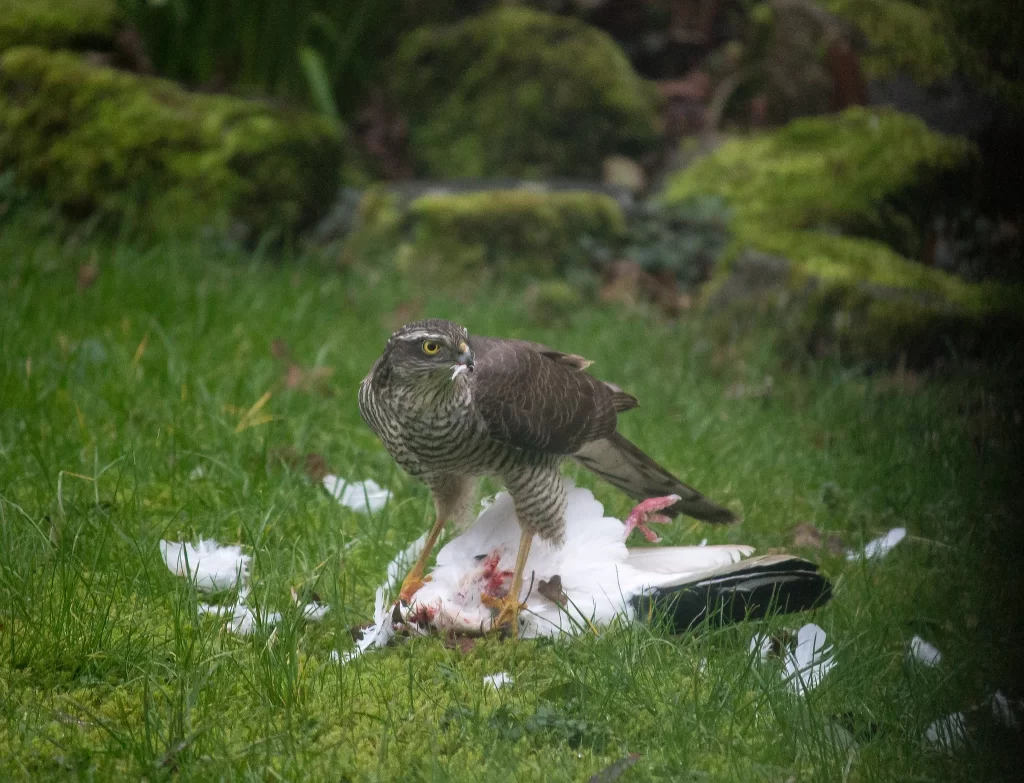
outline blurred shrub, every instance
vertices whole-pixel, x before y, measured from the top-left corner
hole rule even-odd
[[[786,312],[789,340],[802,341],[816,353],[823,344],[839,346],[847,358],[892,361],[905,352],[910,360],[933,358],[954,344],[976,349],[990,333],[994,315],[1020,324],[1024,310],[1024,288],[988,283],[974,283],[910,260],[879,237],[911,249],[916,245],[918,215],[929,215],[938,183],[956,180],[973,160],[973,148],[966,140],[930,132],[919,119],[892,111],[856,108],[837,115],[795,120],[777,131],[727,142],[673,177],[662,198],[672,204],[701,194],[722,196],[732,209],[734,238],[725,257],[728,261],[711,282],[707,298],[724,306],[735,305],[740,313],[769,289],[782,289],[772,312]]]
[[[356,229],[347,237],[344,257],[374,262],[396,258],[405,272],[496,270],[506,274],[553,277],[590,261],[578,239],[588,235],[605,246],[616,246],[625,234],[625,221],[619,205],[607,195],[586,191],[549,192],[523,189],[476,191],[467,193],[422,195],[404,204],[395,195],[380,187],[367,192],[360,207]]]
[[[304,100],[331,115],[345,115],[354,109],[396,34],[394,19],[402,0],[183,0],[119,0],[127,18],[139,28],[157,72],[191,86],[208,85],[249,89],[265,95]]]
[[[565,280],[553,279],[535,283],[527,289],[524,299],[531,318],[534,322],[545,325],[549,325],[570,320],[573,314],[577,313],[585,303],[585,298],[579,289]]]
[[[107,48],[113,40],[118,16],[118,0],[6,0],[0,0],[0,52],[15,45],[28,44],[49,47],[90,47]]]
[[[425,26],[405,36],[387,69],[391,87],[410,122],[411,151],[420,174],[441,177],[503,176],[542,177],[561,175],[599,178],[603,157],[616,152],[638,156],[653,148],[659,140],[658,98],[654,87],[639,77],[614,41],[606,34],[575,19],[547,14],[522,7],[503,7],[454,24]]]
[[[853,23],[868,39],[868,49],[863,60],[867,75],[873,78],[889,77],[899,70],[905,71],[921,85],[928,86],[937,80],[949,76],[957,67],[956,50],[945,20],[935,9],[904,0],[821,0],[821,5],[841,18]]]
[[[783,233],[807,228],[835,234],[837,230],[883,239],[910,256],[917,255],[923,220],[931,213],[922,202],[936,193],[943,181],[962,172],[973,161],[973,148],[967,140],[931,132],[919,118],[889,110],[854,108],[835,115],[795,120],[777,131],[728,142],[670,179],[664,198],[671,203],[699,195],[717,195],[725,198],[735,214],[734,228],[742,241],[769,252],[782,252],[763,245]]]
[[[238,225],[258,233],[274,228],[289,234],[309,224],[324,211],[337,190],[342,138],[326,121],[312,114],[287,113],[263,103],[187,92],[171,82],[91,65],[74,54],[21,46],[0,55],[0,169],[14,172],[17,184],[36,189],[47,201],[76,216],[94,216],[110,224],[172,230],[206,225],[224,229]]]
[[[1024,4],[1018,0],[924,0],[925,4],[942,14],[956,37],[963,69],[982,80],[986,87],[1020,111],[1024,111]]]
[[[856,25],[869,39],[869,49],[864,60],[869,76],[886,77],[898,70],[907,71],[921,86],[928,86],[956,71],[963,71],[977,79],[983,87],[1020,109],[1024,106],[1024,4],[1016,0],[820,0],[823,7]]]
[[[729,242],[729,209],[724,199],[714,196],[700,196],[676,202],[649,201],[641,204],[629,215],[628,234],[622,257],[638,264],[642,269],[657,275],[668,274],[684,287],[696,287],[710,278],[716,264]]]
[[[603,237],[607,242],[621,236],[624,228],[623,215],[617,203],[607,195],[583,191],[573,191],[549,193],[526,190],[510,190],[419,197],[409,205],[409,215],[413,225],[413,243],[421,257],[433,256],[456,268],[485,265],[502,268],[514,274],[526,272],[544,277],[562,272],[585,261],[579,251],[578,237],[582,235]]]

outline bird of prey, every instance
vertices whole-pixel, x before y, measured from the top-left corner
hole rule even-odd
[[[514,503],[521,534],[511,586],[505,598],[492,602],[499,613],[493,627],[507,626],[517,633],[523,573],[534,535],[559,546],[564,540],[567,498],[558,466],[571,458],[641,503],[632,524],[645,530],[650,511],[660,509],[713,523],[734,522],[735,516],[680,481],[616,431],[618,414],[636,407],[638,400],[614,385],[587,374],[588,360],[527,341],[470,336],[465,328],[447,320],[429,319],[404,325],[394,333],[358,390],[361,415],[403,469],[428,485],[435,501],[436,519],[421,556],[403,583],[400,597],[407,603],[424,583],[424,568],[445,524],[452,520],[462,528],[471,521],[470,508],[478,476],[493,475],[503,482]]]

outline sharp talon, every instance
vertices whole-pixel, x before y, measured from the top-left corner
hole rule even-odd
[[[519,632],[519,625],[518,618],[519,612],[526,609],[526,604],[510,596],[498,597],[485,594],[481,596],[482,603],[497,612],[497,617],[492,620],[491,630],[508,632],[517,637]]]
[[[639,530],[645,537],[648,542],[657,543],[661,541],[661,537],[648,527],[649,523],[666,524],[672,521],[669,517],[655,512],[669,507],[681,499],[677,494],[663,497],[647,499],[637,504],[627,517],[623,540],[627,540],[634,529]]]

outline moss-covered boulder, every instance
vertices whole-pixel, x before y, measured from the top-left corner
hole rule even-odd
[[[327,208],[337,188],[342,148],[339,134],[325,120],[309,114],[284,112],[267,104],[230,97],[193,94],[168,81],[93,66],[73,54],[21,46],[0,56],[0,170],[12,170],[18,183],[42,194],[47,201],[74,215],[97,215],[106,222],[172,231],[203,226],[226,228],[240,224],[254,233],[274,229],[290,233],[309,225]]]
[[[343,253],[351,260],[395,259],[401,269],[414,274],[418,271],[498,271],[506,275],[551,278],[587,261],[588,240],[596,244],[620,242],[625,232],[625,219],[619,204],[611,197],[599,192],[580,190],[551,191],[526,188],[449,193],[429,193],[408,199],[380,187],[364,195],[355,231],[349,236]]]
[[[411,151],[420,174],[437,177],[498,176],[545,177],[563,175],[599,178],[603,158],[617,152],[637,157],[654,146],[659,138],[658,98],[653,86],[638,76],[611,37],[575,19],[548,14],[523,7],[503,7],[452,25],[427,26],[410,33],[401,43],[389,67],[392,91],[409,119]]]
[[[117,0],[0,0],[0,51],[19,45],[36,45],[51,48],[107,48],[113,41],[120,16]]]
[[[893,244],[913,250],[920,242],[915,207],[936,183],[958,175],[972,161],[973,149],[967,141],[930,132],[919,119],[893,112],[852,109],[838,115],[797,120],[776,132],[728,142],[673,177],[662,197],[670,202],[707,194],[724,197],[733,210],[733,244],[724,266],[708,288],[709,300],[721,304],[756,292],[760,287],[782,288],[788,302],[800,305],[802,313],[794,321],[819,336],[824,327],[853,355],[863,358],[933,348],[952,336],[974,335],[987,318],[1001,314],[1015,319],[1024,312],[1024,296],[1018,289],[994,284],[974,284],[914,261],[893,249]],[[785,268],[765,277],[763,264],[750,265],[748,250],[786,260]],[[736,274],[753,281],[749,287],[738,282]]]
[[[1004,0],[818,0],[822,6],[840,18],[856,26],[866,37],[868,45],[863,61],[868,77],[882,80],[905,72],[921,87],[930,87],[958,72],[966,73],[987,92],[996,96],[1020,112],[1024,107],[1024,3]]]
[[[787,258],[748,249],[741,252],[715,282],[706,301],[711,310],[725,313],[731,321],[748,319],[755,313],[768,311],[781,329],[783,350],[798,349],[814,355],[837,354],[847,361],[924,366],[951,349],[970,355],[995,354],[1014,347],[1024,335],[1024,289],[992,282],[974,283],[910,262],[873,242],[834,236],[835,243],[822,249],[823,268],[793,262]],[[861,276],[841,262],[859,254],[872,265],[872,273]]]
[[[958,64],[956,46],[942,17],[935,9],[904,0],[820,0],[822,6],[837,16],[855,25],[866,37],[868,44],[863,61],[866,73],[871,78],[885,78],[902,71],[912,76],[917,83],[927,87],[940,79],[950,76],[956,69]]]
[[[671,202],[706,194],[722,195],[733,208],[740,241],[758,244],[781,232],[806,229],[842,230],[862,235],[905,234],[904,241],[913,244],[914,229],[910,212],[899,209],[898,198],[911,189],[919,191],[970,164],[973,153],[969,141],[932,132],[917,118],[891,111],[854,108],[840,114],[796,120],[775,132],[729,141],[675,176],[668,184],[663,197]]]

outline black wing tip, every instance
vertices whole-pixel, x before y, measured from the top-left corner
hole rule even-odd
[[[773,573],[753,574],[737,573],[696,583],[654,590],[634,597],[630,601],[642,618],[656,612],[664,615],[676,633],[684,633],[705,622],[717,626],[762,619],[774,614],[790,614],[819,609],[832,599],[832,582],[811,564],[806,568],[794,563],[794,568]]]

